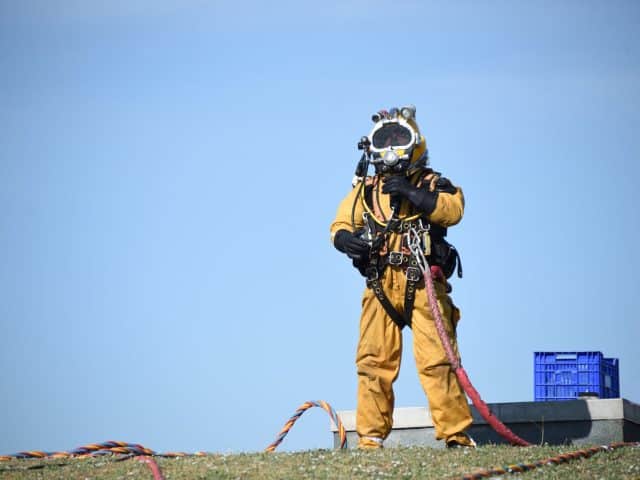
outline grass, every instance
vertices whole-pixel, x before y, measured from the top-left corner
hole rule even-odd
[[[203,457],[159,458],[155,459],[167,480],[228,479],[254,479],[259,480],[292,479],[451,479],[485,468],[538,460],[577,450],[584,447],[554,446],[519,448],[504,446],[484,446],[474,450],[462,449],[444,450],[421,447],[390,448],[381,451],[333,450],[316,450],[292,453],[217,455]],[[0,462],[0,480],[62,479],[67,480],[108,480],[153,479],[152,473],[148,466],[134,458],[122,460],[112,456],[83,459],[35,459]],[[640,447],[625,447],[613,451],[601,452],[589,458],[573,460],[566,464],[541,467],[527,473],[491,477],[495,479],[569,479],[573,480],[614,479],[640,480]]]

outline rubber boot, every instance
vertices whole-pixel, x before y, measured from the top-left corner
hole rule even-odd
[[[358,445],[358,449],[369,450],[375,450],[383,448],[383,440],[379,438],[363,436],[359,438]]]
[[[458,448],[463,447],[474,448],[476,447],[476,443],[470,436],[463,432],[458,433],[450,436],[446,439],[446,448]]]

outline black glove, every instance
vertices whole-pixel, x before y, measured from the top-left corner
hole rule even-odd
[[[340,230],[335,234],[334,241],[334,246],[340,251],[346,254],[350,258],[356,262],[368,259],[371,249],[370,244],[346,230]]]
[[[384,178],[384,183],[381,191],[392,196],[401,196],[407,199],[422,212],[428,215],[435,210],[438,193],[429,191],[426,186],[419,188],[412,185],[408,178],[403,175],[392,175]]]

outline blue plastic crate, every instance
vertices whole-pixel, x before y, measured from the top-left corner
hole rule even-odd
[[[605,391],[609,396],[602,398],[616,398],[620,397],[619,374],[618,358],[604,358],[604,376]]]
[[[534,352],[534,401],[545,401],[572,400],[584,395],[592,395],[602,398],[616,398],[620,397],[618,358],[605,358],[601,352]]]

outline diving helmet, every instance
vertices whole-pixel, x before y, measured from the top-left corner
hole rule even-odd
[[[426,165],[428,157],[425,138],[421,135],[415,120],[416,107],[411,105],[400,108],[393,108],[389,110],[380,110],[371,117],[374,124],[372,131],[367,137],[367,145],[370,156],[370,162],[374,165],[377,174],[396,173],[405,172],[416,167]]]

